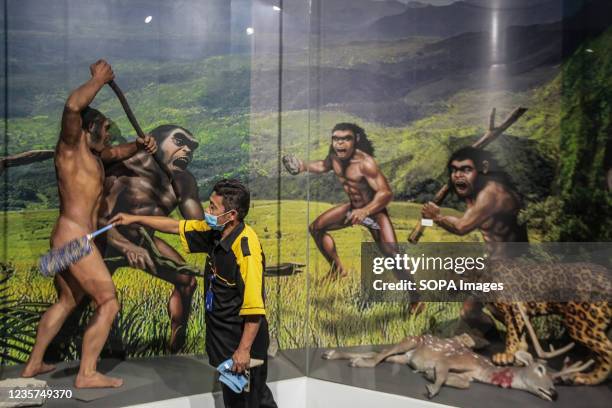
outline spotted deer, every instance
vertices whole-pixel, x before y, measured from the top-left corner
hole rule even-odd
[[[383,361],[409,365],[418,372],[423,373],[425,377],[434,383],[426,385],[428,398],[436,396],[443,385],[464,389],[468,389],[472,381],[527,391],[549,401],[556,399],[557,395],[554,384],[557,380],[565,380],[589,367],[593,364],[592,359],[584,364],[577,362],[570,366],[566,359],[562,371],[552,372],[542,360],[536,360],[526,351],[518,351],[514,358],[524,366],[497,367],[488,359],[476,353],[472,349],[476,343],[467,333],[447,339],[443,339],[430,335],[412,336],[408,337],[398,344],[378,352],[355,353],[330,350],[324,353],[322,357],[329,360],[348,359],[352,367],[374,367]]]

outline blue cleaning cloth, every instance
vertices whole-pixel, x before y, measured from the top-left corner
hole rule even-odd
[[[228,359],[220,364],[217,368],[217,370],[220,374],[219,380],[231,389],[234,393],[242,393],[247,385],[248,383],[248,378],[243,374],[235,373],[231,371],[233,364],[233,359]]]

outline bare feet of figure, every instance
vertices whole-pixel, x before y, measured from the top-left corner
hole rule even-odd
[[[426,302],[422,302],[414,301],[416,302],[411,302],[409,306],[409,314],[414,315],[418,315],[425,310],[426,306]]]
[[[123,380],[119,378],[110,377],[102,374],[98,372],[94,372],[93,374],[86,376],[79,373],[75,381],[75,388],[117,388],[123,386]]]
[[[38,375],[47,373],[55,370],[56,366],[54,365],[42,363],[36,365],[34,364],[28,363],[23,370],[20,377],[29,378],[34,377]]]
[[[323,282],[331,282],[339,280],[348,277],[348,272],[344,271],[340,272],[331,271],[320,280]]]
[[[170,341],[167,347],[167,351],[171,354],[176,354],[181,351],[184,345],[186,338],[186,331],[184,325],[179,325],[172,328],[171,331]]]
[[[322,282],[331,281],[335,281],[344,278],[348,277],[348,271],[345,269],[337,267],[335,265],[330,268],[330,269],[327,275],[326,275],[322,278]]]

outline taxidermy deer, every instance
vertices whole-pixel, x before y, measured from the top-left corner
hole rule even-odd
[[[536,360],[526,351],[518,351],[514,358],[525,366],[497,367],[488,359],[472,351],[475,343],[467,333],[447,339],[443,339],[430,335],[412,336],[408,337],[398,344],[381,352],[353,353],[330,350],[324,353],[322,357],[329,360],[348,359],[352,367],[373,367],[384,361],[408,365],[434,383],[427,385],[427,394],[429,398],[436,396],[443,385],[464,389],[467,389],[473,381],[509,388],[524,390],[546,400],[552,401],[558,397],[553,384],[558,380],[567,380],[573,374],[581,372],[593,364],[592,360],[584,364],[580,362],[569,365],[566,359],[562,370],[558,372],[551,372],[542,360]]]

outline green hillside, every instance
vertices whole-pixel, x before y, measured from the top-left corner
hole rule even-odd
[[[548,101],[547,95],[554,94],[559,105],[559,116],[554,127],[539,135],[542,142],[552,145],[551,151],[556,155],[555,179],[551,187],[553,194],[542,202],[532,204],[524,216],[532,221],[532,226],[545,232],[544,239],[552,241],[612,241],[612,196],[606,188],[606,172],[611,167],[612,147],[612,63],[610,57],[612,50],[612,29],[600,36],[583,44],[565,64],[559,76],[540,96],[543,103]]]
[[[338,251],[350,271],[350,276],[338,282],[322,280],[329,267],[307,233],[307,226],[316,216],[331,206],[326,202],[282,201],[280,207],[281,234],[277,234],[277,202],[264,200],[253,202],[246,222],[253,226],[261,240],[268,265],[280,262],[308,263],[308,272],[286,277],[269,277],[266,281],[268,316],[273,334],[278,337],[281,348],[294,348],[309,345],[322,347],[367,344],[384,344],[398,341],[407,334],[419,334],[443,322],[436,330],[450,330],[456,322],[459,307],[455,304],[433,304],[419,317],[410,316],[404,304],[388,302],[364,307],[360,276],[360,246],[362,241],[371,241],[370,234],[362,227],[347,228],[333,233],[338,246]],[[122,267],[113,277],[122,307],[118,320],[119,333],[113,332],[124,346],[130,357],[143,357],[167,353],[165,346],[170,331],[166,305],[173,286],[141,271]],[[15,273],[7,282],[6,294],[16,303],[15,308],[35,302],[54,302],[56,297],[52,279],[41,276],[36,267],[37,258],[47,250],[49,236],[57,215],[57,210],[7,212],[6,223],[0,219],[0,229],[7,228],[7,253],[1,257],[12,265]],[[186,353],[203,353],[204,324],[203,311],[203,283],[199,277],[189,324]],[[420,205],[394,202],[390,207],[390,212],[399,240],[405,242],[409,233],[419,218]],[[423,242],[456,241],[457,238],[439,228],[429,228],[423,238]],[[24,361],[32,344],[21,345],[25,350],[11,349],[13,361]],[[34,318],[30,323],[10,330],[33,335],[38,318]],[[183,254],[190,264],[203,265],[204,258],[202,254],[191,255]],[[182,253],[182,249],[176,236],[160,234],[163,238]],[[471,233],[460,240],[474,242],[480,239],[479,233]],[[66,356],[77,360],[79,351],[77,347],[69,347],[72,354]],[[0,269],[0,280],[5,277]],[[454,210],[444,210],[452,214]]]
[[[496,107],[498,124],[515,106],[527,106],[529,110],[504,136],[490,146],[530,205],[524,217],[548,239],[609,239],[610,197],[604,189],[604,156],[609,155],[611,71],[609,52],[612,34],[608,31],[581,47],[560,68],[558,75],[542,86],[518,91],[492,90],[488,88],[461,90],[441,99],[427,93],[428,86],[409,92],[405,97],[406,101],[434,98],[426,106],[426,116],[399,127],[372,122],[342,111],[341,106],[326,106],[320,110],[286,110],[281,117],[281,154],[293,153],[303,158],[320,159],[327,154],[330,128],[339,121],[357,122],[365,128],[375,147],[377,160],[390,182],[397,199],[421,202],[429,199],[445,179],[445,161],[454,149],[469,144],[484,132],[491,107]],[[154,64],[144,61],[114,61],[118,84],[123,86],[137,116],[146,131],[162,123],[177,123],[190,129],[201,143],[190,166],[198,181],[202,196],[206,195],[214,179],[223,176],[248,177],[258,198],[277,197],[278,114],[264,102],[258,103],[251,91],[262,86],[251,82],[274,74],[273,58],[262,56],[252,60],[246,55],[212,57],[196,62],[174,61]],[[20,96],[17,106],[23,105],[23,115],[8,119],[9,153],[36,148],[51,148],[55,144],[61,107],[69,89],[87,78],[87,71],[81,68],[65,78],[51,68],[44,82],[27,74],[16,74],[12,85]],[[321,66],[373,70],[381,61],[390,64],[418,55],[431,40],[423,38],[382,43],[354,43],[321,50]],[[49,162],[10,171],[8,205],[12,209],[57,206],[53,169]],[[334,202],[345,198],[334,176],[292,177],[283,171],[281,181],[282,197],[305,200],[308,192],[313,199]],[[128,139],[133,132],[112,92],[105,88],[94,104],[116,121],[117,140]],[[288,68],[305,69],[306,56],[297,51],[287,56]],[[553,213],[564,220],[558,223],[549,216]]]

